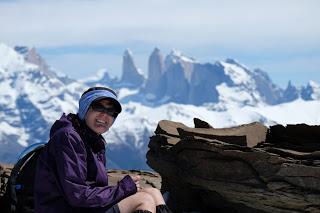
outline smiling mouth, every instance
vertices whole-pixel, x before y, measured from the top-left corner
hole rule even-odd
[[[102,120],[97,119],[96,122],[100,127],[100,125],[106,127],[107,127],[107,122],[106,122]]]

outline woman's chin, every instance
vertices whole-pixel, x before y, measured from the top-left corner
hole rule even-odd
[[[98,126],[100,127],[95,127],[94,130],[94,132],[98,134],[102,134],[108,131],[108,128],[104,126]]]

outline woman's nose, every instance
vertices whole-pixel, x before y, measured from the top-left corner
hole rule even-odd
[[[113,117],[109,115],[109,114],[105,112],[101,112],[100,114],[104,119],[108,119],[109,121],[109,119],[113,119]]]

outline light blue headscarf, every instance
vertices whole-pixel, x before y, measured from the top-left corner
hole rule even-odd
[[[122,110],[121,105],[117,99],[117,96],[111,92],[107,90],[94,90],[89,92],[88,92],[81,97],[79,101],[79,109],[78,114],[80,119],[83,120],[84,120],[86,114],[90,106],[93,101],[102,99],[107,98],[111,98],[114,102],[115,106],[120,114],[121,110]]]

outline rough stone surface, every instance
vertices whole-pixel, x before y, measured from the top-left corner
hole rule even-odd
[[[204,212],[320,212],[320,151],[319,147],[320,141],[320,126],[297,125],[279,126],[268,128],[259,123],[255,123],[229,128],[218,129],[208,128],[190,128],[180,123],[168,121],[160,121],[154,135],[150,140],[147,156],[147,164],[162,176],[162,191],[170,191],[168,205],[177,212],[191,211]]]

